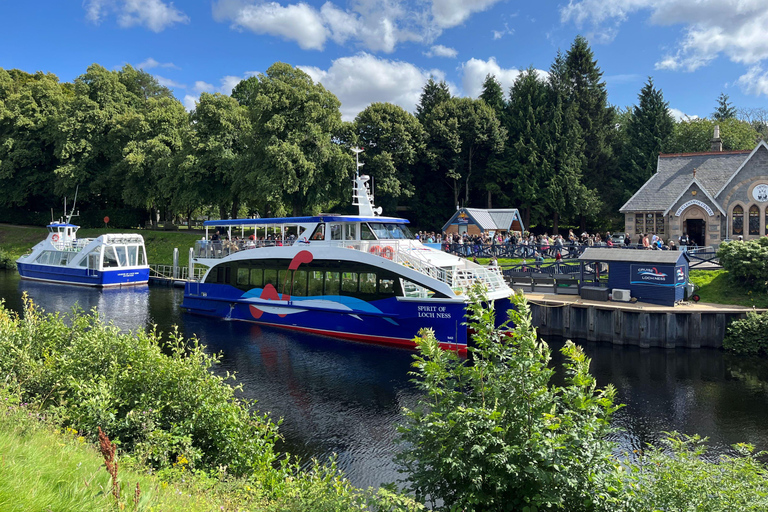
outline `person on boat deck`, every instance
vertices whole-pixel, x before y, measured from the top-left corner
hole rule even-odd
[[[218,230],[212,235],[211,240],[214,241],[219,241],[220,239],[219,231]]]

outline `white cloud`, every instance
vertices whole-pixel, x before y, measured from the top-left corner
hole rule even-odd
[[[479,97],[482,91],[482,85],[487,75],[492,74],[499,81],[506,96],[515,79],[523,72],[515,68],[504,69],[499,65],[494,57],[491,57],[486,61],[479,59],[473,58],[462,64],[462,85],[464,93],[468,96],[475,98]],[[537,70],[539,77],[545,79],[548,75],[547,71]]]
[[[183,103],[185,108],[187,111],[191,111],[195,109],[196,107],[196,103],[199,99],[199,95],[185,95],[183,99]]]
[[[154,77],[158,82],[162,86],[170,88],[178,88],[185,89],[186,85],[174,81],[174,80],[158,75],[154,75]]]
[[[341,108],[342,116],[345,120],[350,121],[370,104],[376,102],[389,102],[400,106],[406,110],[414,112],[425,84],[431,76],[438,80],[444,80],[445,74],[438,70],[427,70],[419,68],[410,63],[400,61],[381,59],[367,53],[361,53],[357,55],[335,59],[327,70],[309,66],[298,66],[304,71],[338,97],[342,104]]]
[[[677,122],[684,120],[698,119],[700,117],[696,115],[690,115],[686,114],[680,110],[675,108],[669,108],[668,110],[670,114]]]
[[[745,92],[755,95],[768,95],[768,72],[764,72],[762,66],[758,65],[755,65],[750,67],[746,74],[742,75],[736,82]]]
[[[173,3],[166,3],[161,0],[85,0],[86,18],[90,21],[97,24],[101,22],[105,15],[109,12],[116,12],[118,19],[118,24],[124,28],[136,26],[144,26],[155,32],[159,32],[176,23],[188,23],[190,20],[188,16],[178,9],[174,7]]]
[[[442,57],[455,58],[458,54],[457,50],[447,47],[443,45],[433,45],[428,52],[424,52],[424,55],[428,57]]]
[[[138,69],[147,70],[152,69],[158,67],[162,68],[179,69],[176,65],[170,62],[168,63],[161,63],[157,61],[154,58],[150,57],[142,62],[135,65],[134,67]]]
[[[233,88],[243,80],[259,74],[255,71],[248,71],[242,76],[228,75],[221,78],[218,87],[210,83],[203,81],[195,81],[192,90],[195,94],[188,94],[184,96],[183,103],[186,109],[190,111],[194,109],[199,98],[202,93],[220,93],[226,95],[231,95]]]
[[[432,0],[432,6],[431,10],[436,24],[441,28],[449,28],[461,24],[474,13],[484,11],[501,0]]]
[[[507,23],[504,24],[504,29],[499,31],[495,30],[492,30],[493,38],[494,40],[498,40],[500,39],[506,35],[510,35],[514,34],[514,30],[509,28],[509,27]]]
[[[684,25],[684,35],[673,51],[663,56],[656,65],[656,69],[682,70],[693,71],[709,63],[722,53],[732,61],[747,64],[753,64],[768,58],[768,40],[765,36],[765,28],[768,24],[768,3],[764,0],[612,0],[608,2],[601,0],[570,0],[567,6],[561,8],[561,20],[565,22],[572,21],[579,27],[588,22],[597,27],[607,22],[617,25],[627,19],[632,14],[639,11],[650,11],[650,22],[657,25]],[[615,26],[606,30],[616,30]]]

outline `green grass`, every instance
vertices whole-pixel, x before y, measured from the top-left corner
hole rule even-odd
[[[105,469],[103,459],[96,447],[87,443],[76,434],[58,432],[51,426],[36,419],[36,413],[29,412],[25,407],[2,407],[0,423],[0,508],[3,512],[52,511],[170,511],[254,510],[255,501],[232,488],[227,489],[233,497],[225,497],[223,493],[211,493],[210,485],[201,485],[200,479],[191,475],[170,483],[158,476],[129,468],[127,464],[119,461],[118,477],[121,487],[120,506],[111,493],[111,478]],[[134,501],[137,482],[141,490],[138,503]]]
[[[148,260],[150,264],[173,264],[173,249],[178,247],[180,264],[186,265],[189,248],[194,246],[194,242],[201,238],[202,234],[196,233],[173,231],[161,231],[126,229],[100,229],[82,229],[78,231],[78,236],[82,238],[96,237],[102,234],[120,232],[133,232],[140,233],[144,238]],[[14,260],[26,253],[35,245],[47,236],[47,231],[44,227],[17,226],[2,224],[0,228],[0,248]]]
[[[768,308],[768,293],[745,288],[742,284],[732,279],[728,272],[724,270],[690,270],[690,279],[696,286],[695,292],[700,296],[702,302],[736,305],[760,308]]]

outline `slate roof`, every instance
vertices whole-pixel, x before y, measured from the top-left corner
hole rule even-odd
[[[443,228],[443,231],[447,229],[461,211],[466,212],[474,222],[483,230],[497,230],[506,231],[510,229],[514,220],[517,219],[522,227],[522,221],[518,209],[490,209],[462,208],[450,219]]]
[[[620,208],[619,212],[646,211],[666,211],[680,195],[684,193],[693,181],[693,169],[697,169],[696,180],[707,191],[710,196],[715,197],[720,190],[747,159],[751,151],[732,151],[726,152],[692,153],[667,155],[661,154],[658,159],[657,171],[646,183],[625,205]]]
[[[681,256],[687,260],[689,259],[687,253],[678,251],[662,250],[627,249],[619,248],[588,248],[577,258],[580,260],[606,262],[632,262],[643,263],[672,264],[677,263]]]

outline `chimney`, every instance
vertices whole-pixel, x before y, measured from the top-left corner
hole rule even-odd
[[[715,125],[714,130],[714,136],[711,141],[711,147],[710,152],[723,152],[723,147],[722,140],[720,137],[720,130],[719,125]]]

